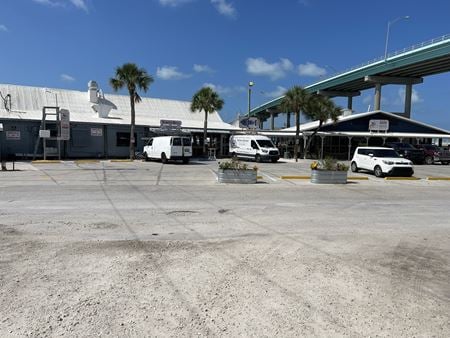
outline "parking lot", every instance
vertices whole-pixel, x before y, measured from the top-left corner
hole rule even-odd
[[[66,161],[59,163],[17,163],[17,171],[0,171],[0,336],[195,336],[381,336],[400,337],[423,336],[450,337],[450,207],[450,180],[433,181],[427,177],[450,177],[450,165],[415,166],[417,180],[384,180],[365,173],[352,174],[347,185],[313,185],[306,179],[282,179],[283,176],[309,176],[310,160],[282,160],[278,163],[258,163],[258,185],[219,184],[216,180],[217,161],[193,161],[189,165],[134,161]]]

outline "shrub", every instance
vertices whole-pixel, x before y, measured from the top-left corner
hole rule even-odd
[[[231,158],[233,159],[227,161],[219,162],[219,169],[228,170],[246,170],[250,169],[247,164],[243,163],[242,163],[238,160],[234,158]],[[255,165],[252,169],[256,171],[258,169]]]
[[[313,161],[310,166],[312,170],[320,170],[341,171],[348,171],[349,168],[350,167],[341,162],[337,162],[337,160],[330,157],[326,157],[325,159],[318,161]]]

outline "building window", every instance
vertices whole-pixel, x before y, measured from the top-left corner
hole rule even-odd
[[[116,146],[119,147],[129,147],[130,143],[130,133],[128,132],[117,132],[116,135]],[[135,139],[135,143],[137,139],[137,134],[135,133],[134,135]]]

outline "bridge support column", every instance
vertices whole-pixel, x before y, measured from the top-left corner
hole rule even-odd
[[[270,113],[270,129],[273,130],[275,129],[275,125],[274,121],[275,117],[275,113]]]
[[[351,111],[352,111],[352,100],[353,102],[352,98],[353,100],[352,96],[348,96],[347,101],[347,109]]]
[[[405,87],[405,99],[404,114],[403,116],[407,118],[410,118],[411,112],[412,92],[412,84],[407,84]]]
[[[376,83],[375,86],[374,104],[374,110],[380,110],[381,108],[381,85],[380,83]]]

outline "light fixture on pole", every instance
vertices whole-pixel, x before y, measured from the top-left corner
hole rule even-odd
[[[388,60],[387,59],[389,35],[390,33],[390,26],[399,21],[404,19],[405,20],[409,19],[411,17],[409,16],[401,16],[403,17],[399,17],[393,20],[388,22],[387,29],[386,39],[385,44],[385,50],[384,61]]]
[[[250,117],[251,105],[251,89],[254,85],[255,83],[252,81],[251,80],[248,84],[248,117]]]

